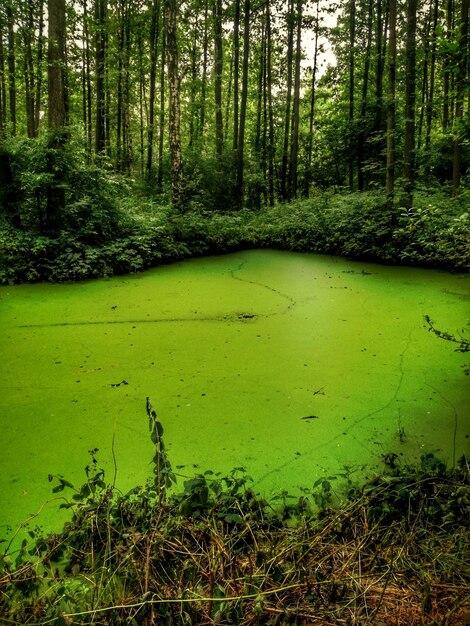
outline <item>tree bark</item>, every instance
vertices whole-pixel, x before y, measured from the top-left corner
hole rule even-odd
[[[235,0],[235,9],[233,33],[234,62],[233,83],[233,150],[236,151],[238,146],[238,134],[239,112],[239,41],[240,5],[240,0]]]
[[[11,134],[16,136],[16,68],[15,45],[14,17],[12,7],[12,3],[11,0],[6,4],[7,25],[8,31],[8,63],[9,85],[9,115],[11,126]]]
[[[451,107],[450,80],[451,66],[449,53],[446,53],[444,57],[443,70],[444,74],[443,115],[443,131],[447,130],[449,123],[449,111]],[[446,39],[449,43],[452,37],[453,15],[453,0],[447,0],[446,5]]]
[[[306,173],[305,174],[304,193],[305,197],[309,197],[311,178],[312,159],[313,147],[313,136],[315,115],[316,95],[316,82],[318,58],[319,38],[319,10],[320,12],[319,0],[316,0],[316,13],[314,30],[315,34],[314,52],[312,72],[311,83],[310,105],[309,118],[309,130],[307,148]]]
[[[50,149],[48,159],[49,170],[52,175],[52,180],[48,189],[47,208],[44,218],[43,227],[46,233],[53,234],[57,231],[65,205],[65,191],[62,183],[64,174],[61,159],[61,154],[66,141],[66,134],[67,112],[65,78],[66,44],[66,29],[65,0],[48,0],[48,124],[50,135]]]
[[[95,134],[95,153],[104,155],[106,147],[105,122],[106,113],[105,108],[105,42],[106,14],[107,4],[106,0],[95,0],[95,53],[96,75],[96,111]]]
[[[245,0],[244,5],[244,21],[243,44],[242,92],[240,109],[239,132],[237,154],[237,169],[236,192],[236,201],[239,208],[241,208],[243,201],[244,169],[244,157],[245,137],[246,115],[247,108],[248,86],[249,54],[250,28],[250,0]]]
[[[408,0],[407,5],[406,60],[405,101],[405,124],[404,147],[404,175],[405,207],[409,209],[413,206],[413,194],[415,174],[415,103],[416,81],[416,24],[417,0]]]
[[[270,206],[274,206],[275,202],[274,185],[274,152],[275,148],[274,139],[274,120],[272,92],[272,42],[271,23],[270,0],[266,1],[266,24],[267,66],[266,70],[267,88],[268,124],[269,124],[267,152],[268,170],[268,196]]]
[[[223,153],[223,144],[224,140],[223,135],[222,93],[223,54],[222,39],[222,0],[214,0],[213,10],[214,12],[214,75],[215,97],[215,124],[216,146],[216,155],[219,163]]]
[[[293,102],[292,113],[292,125],[289,170],[289,199],[297,198],[298,176],[299,133],[300,129],[300,73],[301,51],[302,17],[302,0],[297,0],[297,8],[296,41]]]
[[[394,191],[395,165],[395,101],[396,79],[396,32],[397,10],[397,0],[389,0],[389,27],[388,50],[388,79],[387,102],[387,131],[386,176],[386,208],[390,213],[393,209]]]
[[[289,4],[287,18],[288,31],[287,54],[287,84],[286,103],[284,127],[284,137],[280,181],[280,191],[282,199],[288,200],[288,182],[287,177],[288,155],[289,139],[291,108],[292,89],[293,59],[294,4],[294,0],[289,0]]]
[[[462,0],[460,21],[459,38],[459,51],[457,83],[456,88],[456,103],[454,127],[455,125],[454,140],[453,167],[452,190],[452,195],[456,196],[459,192],[461,176],[464,133],[460,126],[462,122],[464,111],[464,95],[467,73],[467,59],[469,8],[469,0]]]
[[[365,55],[362,89],[361,104],[359,120],[358,145],[357,156],[357,184],[359,192],[364,190],[364,160],[365,156],[366,128],[367,97],[368,92],[370,65],[370,56],[372,41],[373,13],[373,0],[369,0],[367,24],[367,39]]]
[[[349,187],[350,191],[354,191],[354,157],[353,142],[354,112],[355,69],[355,42],[356,20],[356,9],[355,0],[350,0],[349,33],[349,119],[349,158],[348,162],[349,176]]]
[[[180,91],[179,58],[177,31],[177,0],[165,0],[166,53],[167,57],[169,92],[169,135],[172,185],[172,204],[176,212],[181,213],[186,210],[185,201],[185,188],[181,145],[180,124]]]

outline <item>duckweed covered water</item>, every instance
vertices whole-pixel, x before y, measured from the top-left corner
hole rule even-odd
[[[134,276],[66,285],[26,285],[0,288],[1,368],[0,422],[2,431],[0,537],[10,536],[17,525],[43,508],[39,522],[49,528],[58,526],[57,500],[42,507],[52,496],[47,474],[60,474],[77,485],[82,483],[90,449],[99,448],[98,459],[111,481],[117,466],[116,484],[124,490],[144,481],[151,473],[151,450],[144,399],[150,396],[166,431],[164,437],[173,467],[182,476],[209,469],[226,473],[235,467],[246,467],[258,490],[268,495],[311,485],[318,478],[379,463],[382,455],[392,451],[410,461],[431,450],[451,465],[468,447],[469,425],[468,380],[461,370],[469,355],[453,352],[455,346],[429,333],[422,316],[429,315],[438,328],[455,332],[468,320],[468,275],[352,262],[340,258],[262,250],[192,260],[154,269]]]

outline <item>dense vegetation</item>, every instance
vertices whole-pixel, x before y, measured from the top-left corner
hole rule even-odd
[[[340,488],[335,488],[335,477],[320,479],[296,499],[283,492],[277,502],[267,503],[249,487],[250,479],[240,467],[223,478],[208,471],[185,480],[183,491],[167,489],[177,481],[163,444],[163,429],[147,400],[150,431],[155,448],[153,479],[124,495],[107,482],[93,450],[86,471],[87,481],[77,489],[62,476],[50,476],[54,493],[72,493],[61,506],[72,509],[73,515],[60,534],[44,536],[39,529],[29,531],[33,543],[24,542],[20,551],[0,557],[0,612],[3,624],[208,624],[338,624],[342,623],[419,624],[464,624],[468,618],[469,542],[470,475],[467,459],[461,458],[456,468],[449,470],[431,454],[423,454],[420,467],[401,467],[398,454],[384,455],[385,471],[359,487],[345,471]]]
[[[469,122],[468,77],[469,67],[468,0],[424,0],[392,1],[344,0],[335,3],[238,0],[85,0],[75,3],[64,0],[7,0],[0,8],[0,280],[69,280],[137,270],[161,261],[246,246],[273,246],[459,269],[468,268],[468,200],[467,182]]]

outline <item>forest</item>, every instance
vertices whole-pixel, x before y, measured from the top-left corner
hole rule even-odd
[[[134,271],[167,259],[240,247],[267,246],[370,257],[384,261],[458,268],[469,267],[465,243],[468,228],[469,96],[468,4],[467,0],[302,2],[197,0],[183,2],[112,0],[6,1],[0,10],[0,120],[2,281],[66,280]]]
[[[468,358],[468,283],[470,264],[470,61],[469,0],[1,0],[0,9],[0,420],[2,435],[0,487],[0,620],[2,624],[223,626],[436,625],[460,626],[470,623],[469,461]]]

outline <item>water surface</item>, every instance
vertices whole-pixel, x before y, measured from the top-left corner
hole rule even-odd
[[[433,451],[450,464],[467,448],[469,431],[468,380],[461,370],[468,357],[428,332],[422,317],[429,314],[438,328],[455,332],[468,320],[468,276],[421,269],[387,267],[324,256],[257,250],[181,262],[132,276],[65,285],[38,284],[0,288],[1,356],[0,422],[2,431],[0,537],[39,509],[52,494],[47,474],[61,474],[76,484],[82,482],[90,448],[99,448],[98,458],[110,481],[113,476],[112,448],[117,461],[117,483],[124,491],[150,476],[152,449],[147,429],[145,398],[150,396],[165,430],[165,440],[173,466],[183,476],[207,469],[224,472],[243,465],[255,481],[256,489],[268,495],[287,489],[291,491],[348,466],[352,470],[379,463],[382,455],[392,451],[407,459],[419,458],[423,451]],[[57,519],[57,503],[46,505],[39,521],[49,527]]]

